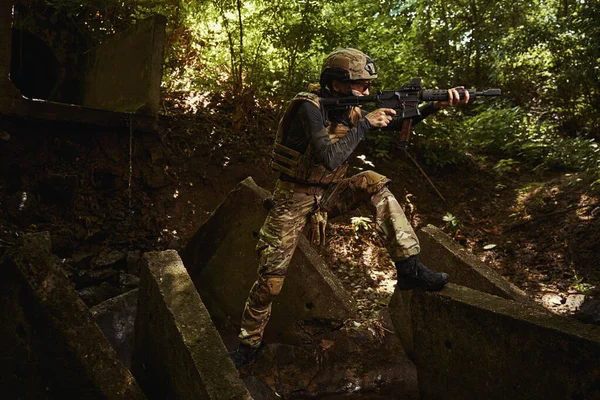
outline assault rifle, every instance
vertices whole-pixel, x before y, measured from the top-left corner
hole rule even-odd
[[[429,101],[448,101],[448,94],[447,90],[423,90],[421,82],[421,78],[414,78],[410,83],[403,86],[398,91],[381,91],[376,94],[367,96],[350,96],[321,98],[320,101],[326,110],[343,109],[354,106],[359,106],[365,104],[374,103],[377,108],[391,108],[397,110],[397,115],[393,118],[399,118],[403,120],[402,131],[400,138],[400,142],[406,146],[411,128],[411,118],[420,115],[419,107],[419,103]],[[496,88],[478,92],[472,89],[463,89],[457,90],[461,99],[464,97],[464,92],[468,90],[471,101],[480,97],[495,97],[501,95],[501,90]]]

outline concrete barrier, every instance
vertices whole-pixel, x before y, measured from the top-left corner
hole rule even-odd
[[[457,284],[504,298],[525,303],[535,307],[542,308],[526,296],[525,292],[505,280],[502,276],[480,261],[472,254],[468,252],[439,229],[432,225],[428,225],[417,232],[421,247],[420,257],[424,264],[436,271],[449,273],[451,282]],[[390,302],[391,308],[390,313],[397,333],[408,355],[414,359],[413,328],[411,322],[411,301],[412,291],[403,292],[396,290]]]
[[[421,247],[421,258],[425,265],[434,270],[448,273],[452,283],[464,286],[487,293],[508,299],[533,303],[528,297],[525,292],[505,280],[502,276],[478,259],[436,227],[432,225],[428,225],[417,232]]]
[[[0,115],[14,116],[54,121],[69,121],[100,126],[117,127],[125,127],[132,125],[136,130],[151,131],[156,130],[156,118],[159,102],[160,80],[160,68],[162,64],[162,43],[159,30],[154,34],[151,45],[154,46],[151,56],[146,57],[144,62],[151,63],[143,66],[145,79],[143,84],[137,86],[140,90],[128,104],[133,106],[126,108],[144,111],[150,115],[136,114],[135,118],[128,118],[128,114],[120,112],[84,107],[79,105],[65,104],[46,101],[34,100],[25,98],[9,79],[11,62],[13,1],[0,1]],[[121,88],[126,84],[131,87],[140,82],[138,68],[130,68],[136,76],[115,89],[115,86],[110,87],[114,95],[122,102],[128,102],[123,99],[125,95]],[[113,97],[112,101],[105,100],[89,101],[90,107],[102,107],[105,101],[106,106],[117,104]],[[127,64],[131,61],[124,52]],[[91,96],[101,99],[100,94]],[[111,109],[124,108],[111,106]],[[102,84],[107,84],[105,78]],[[145,100],[139,96],[146,96]],[[106,85],[103,90],[109,89]]]
[[[550,313],[529,299],[526,295],[484,264],[477,260],[435,227],[429,225],[418,233],[422,246],[422,260],[434,269],[451,274],[451,282],[443,291],[431,293],[418,290],[404,292],[396,290],[390,302],[389,308],[395,330],[409,356],[417,366],[420,393],[423,399],[583,399],[600,398],[600,327],[586,325]]]
[[[131,360],[134,344],[134,328],[137,309],[137,304],[138,288],[105,301],[95,306],[90,308],[90,310],[96,322],[115,350],[119,359],[127,368],[131,368]]]
[[[159,399],[247,399],[251,398],[237,372],[218,333],[213,325],[210,317],[183,264],[176,251],[148,252],[143,256],[138,297],[138,309],[135,327],[135,346],[132,364],[132,370],[150,398]]]
[[[263,206],[263,200],[271,196],[269,192],[257,186],[250,176],[235,187],[198,231],[182,252],[182,258],[193,280],[201,294],[212,316],[223,324],[231,324],[238,327],[248,293],[257,276],[258,259],[255,248],[259,231],[268,213]],[[316,334],[340,328],[345,320],[355,315],[355,302],[304,237],[302,237],[290,264],[282,291],[274,302],[271,319],[265,333],[265,341],[293,344],[307,343]]]
[[[141,110],[150,115],[157,116],[160,98],[160,84],[162,76],[163,50],[165,35],[166,18],[162,16],[153,16],[117,34],[102,44],[92,52],[88,64],[85,81],[83,105],[87,107],[105,109],[124,112],[137,112]]]
[[[89,310],[76,293],[69,280],[55,263],[50,252],[51,246],[49,233],[45,232],[23,236],[1,259],[0,302],[0,380],[1,396],[8,399],[25,398],[44,399],[48,398],[123,399],[145,399],[144,395],[130,372],[118,361],[114,350],[95,322]]]
[[[22,97],[20,93],[9,79],[11,68],[12,31],[12,1],[2,1],[0,4],[0,113],[6,113],[16,108],[17,103],[21,101]]]
[[[417,291],[413,293],[410,304],[410,311],[414,341],[414,361],[417,366],[420,394],[425,399],[600,399],[600,327],[582,324],[577,321],[554,315],[531,305],[505,299],[453,284],[449,284],[443,291],[436,293]]]

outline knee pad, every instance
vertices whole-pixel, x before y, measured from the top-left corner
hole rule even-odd
[[[354,184],[355,188],[364,190],[370,194],[374,194],[378,192],[388,184],[391,180],[385,176],[370,170],[359,173],[350,179],[355,180]]]
[[[284,281],[284,277],[274,276],[259,276],[259,278],[254,285],[251,291],[250,297],[249,299],[254,306],[258,306],[265,307],[270,305],[275,298],[280,292]]]
[[[269,294],[274,297],[276,296],[280,293],[284,281],[284,277],[280,277],[270,276],[271,277],[266,277],[265,281]]]

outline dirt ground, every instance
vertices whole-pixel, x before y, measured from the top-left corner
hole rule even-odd
[[[277,176],[269,169],[269,157],[278,115],[266,111],[248,116],[242,122],[229,118],[230,110],[222,108],[220,113],[208,112],[191,117],[161,117],[159,133],[143,133],[124,128],[118,131],[66,124],[0,118],[0,254],[26,232],[50,230],[55,254],[72,263],[81,254],[96,255],[107,249],[118,249],[124,252],[181,248],[219,203],[238,182],[249,176],[266,189],[272,190]],[[585,300],[597,298],[600,293],[600,200],[577,174],[555,171],[513,170],[500,174],[492,170],[493,162],[473,159],[470,165],[434,170],[421,163],[414,148],[389,150],[389,159],[372,159],[373,149],[362,143],[351,161],[354,170],[373,169],[392,179],[391,189],[403,206],[415,229],[431,224],[438,226],[479,258],[553,312],[566,315],[574,313]],[[359,301],[363,318],[368,319],[388,302],[395,278],[393,265],[381,247],[365,208],[330,222],[327,246],[318,250]],[[424,169],[421,173],[413,159]]]

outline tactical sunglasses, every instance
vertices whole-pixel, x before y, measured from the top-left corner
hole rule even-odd
[[[372,86],[372,82],[369,80],[351,80],[349,81],[351,85],[356,87],[357,86],[362,87],[361,92],[363,92],[368,89]]]

